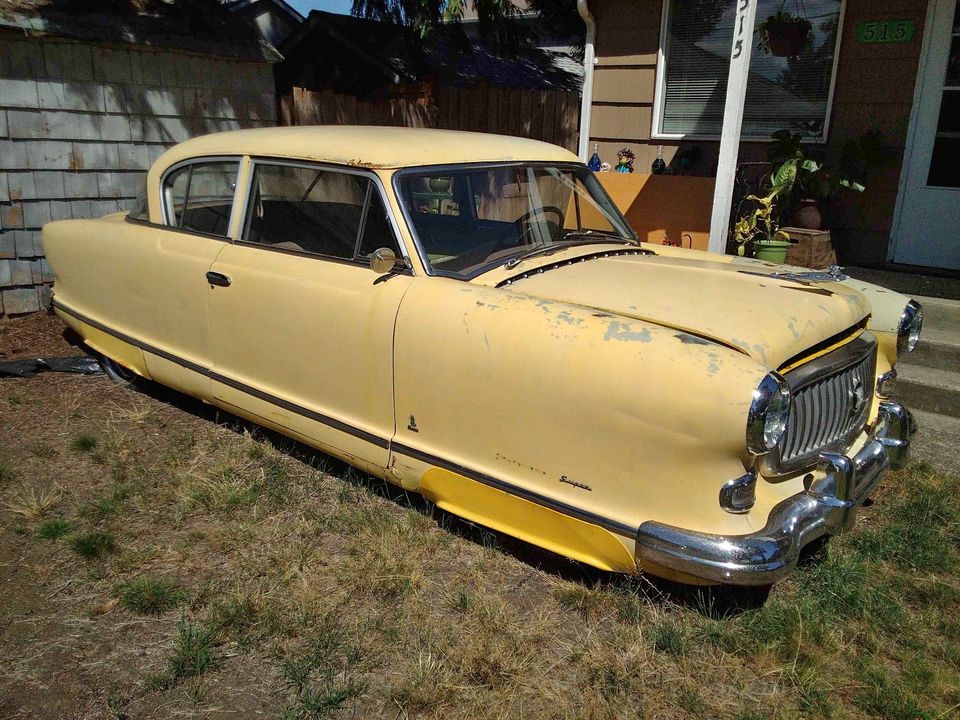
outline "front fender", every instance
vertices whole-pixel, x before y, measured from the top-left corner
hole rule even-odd
[[[647,519],[728,534],[752,531],[751,518],[722,512],[717,497],[723,483],[744,473],[744,429],[752,394],[767,370],[742,353],[688,334],[586,308],[541,300],[520,293],[438,278],[420,278],[411,285],[400,306],[395,337],[397,443],[515,487],[610,520],[612,527],[636,528]],[[425,465],[397,463],[395,470],[406,487],[418,487]]]

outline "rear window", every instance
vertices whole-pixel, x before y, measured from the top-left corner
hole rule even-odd
[[[195,162],[178,169],[168,175],[164,183],[164,194],[166,206],[166,221],[169,225],[183,229],[226,237],[229,231],[229,223],[232,210],[240,161],[224,161]]]

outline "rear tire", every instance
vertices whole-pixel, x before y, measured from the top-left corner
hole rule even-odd
[[[109,358],[101,355],[99,358],[99,364],[106,375],[114,382],[121,386],[133,389],[138,389],[142,382],[142,378],[137,374]]]

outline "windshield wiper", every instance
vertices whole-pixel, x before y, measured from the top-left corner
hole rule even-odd
[[[555,243],[544,244],[510,259],[502,266],[507,269],[511,269],[523,261],[530,258],[541,255],[546,255],[564,249],[581,245],[595,244],[594,240],[584,240],[580,241],[563,241]]]
[[[569,230],[564,233],[561,239],[563,241],[572,236],[587,236],[599,238],[595,242],[610,241],[627,244],[639,244],[638,240],[624,238],[620,235],[611,232],[588,229],[578,229],[576,230]]]

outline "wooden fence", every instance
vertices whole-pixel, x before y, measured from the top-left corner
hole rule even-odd
[[[318,92],[294,87],[292,94],[280,97],[280,120],[283,125],[344,124],[422,127],[474,131],[533,138],[562,146],[576,153],[577,146],[579,111],[579,96],[575,93],[551,90],[527,90],[489,86],[473,88],[439,87],[435,93],[401,92],[386,100],[364,100],[330,91]]]

